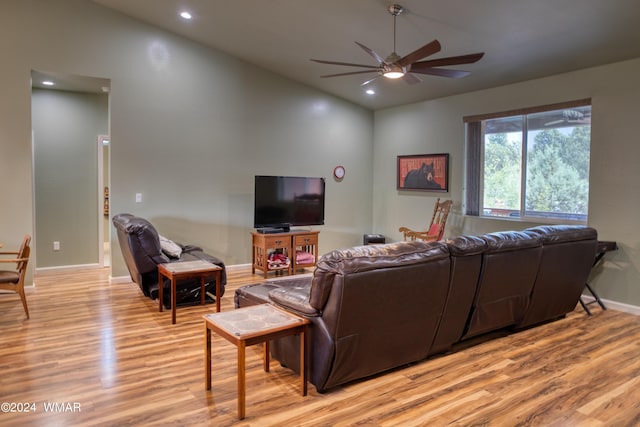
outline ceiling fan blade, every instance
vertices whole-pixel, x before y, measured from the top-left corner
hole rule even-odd
[[[361,86],[364,86],[381,77],[383,76],[381,74],[368,80],[362,83]]]
[[[483,51],[482,53],[477,53],[459,56],[443,58],[431,60],[422,61],[413,63],[411,67],[412,70],[418,69],[444,66],[466,64],[474,63],[481,59],[484,55]]]
[[[376,60],[379,64],[383,64],[384,62],[383,58],[379,56],[376,52],[364,45],[356,41],[355,43]]]
[[[591,122],[590,118],[585,118],[587,119],[561,119],[548,122],[544,123],[544,126],[551,126],[560,124],[564,123],[565,124],[590,124]]]
[[[422,81],[420,78],[410,73],[405,73],[403,77],[402,78],[406,83],[410,84],[414,84],[421,83]]]
[[[377,70],[366,70],[362,71],[358,71],[341,73],[327,75],[323,75],[319,77],[325,78],[332,77],[344,76],[362,74],[368,73],[377,72]]]
[[[433,68],[415,69],[411,68],[411,73],[415,73],[432,75],[437,76],[453,78],[460,78],[465,77],[471,74],[469,71],[455,70],[449,69]]]
[[[437,39],[433,41],[410,53],[402,58],[397,62],[400,66],[404,67],[409,65],[421,59],[434,54],[441,50],[441,46]]]
[[[352,66],[355,67],[369,68],[376,69],[380,67],[377,65],[371,65],[359,64],[342,62],[332,61],[314,59],[310,59],[311,61],[319,63],[334,65]]]

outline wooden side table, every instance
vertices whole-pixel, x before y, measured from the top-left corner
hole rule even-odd
[[[256,274],[256,270],[262,271],[265,280],[269,272],[282,272],[286,270],[289,274],[295,274],[296,270],[300,268],[312,267],[316,265],[318,257],[318,239],[319,231],[294,231],[270,234],[265,234],[254,231],[251,232],[252,238],[252,274]],[[290,264],[278,267],[270,267],[268,261],[269,250],[279,250],[290,259]],[[313,261],[299,264],[296,258],[296,252],[298,249],[310,253],[314,257]]]
[[[264,234],[252,232],[252,274],[255,274],[256,269],[262,270],[265,280],[269,271],[277,272],[286,270],[290,274],[292,273],[291,256],[291,233]],[[268,254],[270,249],[280,250],[283,255],[289,258],[289,263],[276,267],[269,267]]]
[[[242,420],[245,416],[245,347],[263,342],[263,363],[265,372],[269,372],[269,341],[278,338],[291,335],[300,335],[300,365],[301,393],[303,397],[307,395],[306,341],[305,337],[309,320],[277,308],[269,303],[241,308],[231,311],[210,314],[203,316],[205,321],[205,384],[206,390],[211,390],[211,330],[237,347],[237,372],[238,418]]]
[[[201,288],[201,304],[205,305],[205,279],[213,274],[215,275],[216,285],[216,311],[220,312],[221,276],[222,267],[202,260],[190,261],[158,264],[158,288],[159,312],[163,312],[163,277],[168,278],[171,282],[171,300],[172,324],[176,324],[176,282],[179,280],[193,278],[200,278]]]

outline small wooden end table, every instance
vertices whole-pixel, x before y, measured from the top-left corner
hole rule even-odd
[[[215,273],[216,287],[216,311],[220,313],[221,275],[222,267],[202,260],[190,261],[158,264],[158,288],[159,312],[163,312],[163,276],[167,278],[171,281],[171,300],[172,324],[176,324],[176,282],[179,280],[193,278],[200,278],[201,286],[201,304],[205,305],[205,279]]]
[[[270,304],[261,304],[224,312],[211,314],[203,316],[205,321],[205,382],[206,390],[211,390],[211,330],[237,347],[237,368],[238,418],[242,420],[245,416],[245,347],[263,342],[263,364],[265,372],[269,372],[269,341],[275,339],[291,335],[300,335],[300,362],[301,396],[307,395],[306,334],[309,320],[277,308]]]

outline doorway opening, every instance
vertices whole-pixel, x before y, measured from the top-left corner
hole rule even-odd
[[[111,263],[110,246],[109,210],[104,211],[110,200],[109,188],[110,178],[110,116],[109,111],[110,79],[31,70],[32,84],[31,103],[32,108],[34,207],[35,266],[37,271],[42,269],[110,267]],[[104,200],[106,188],[108,200]]]
[[[102,219],[99,228],[99,242],[103,242],[102,251],[99,251],[99,264],[103,267],[111,267],[110,217],[110,182],[109,175],[110,169],[109,164],[110,158],[109,153],[110,143],[110,139],[108,135],[98,135],[98,142],[97,150],[98,158],[98,193],[103,196],[98,200],[98,210],[102,210]]]

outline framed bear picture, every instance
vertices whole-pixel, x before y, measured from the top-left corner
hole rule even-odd
[[[397,190],[412,190],[436,192],[448,192],[448,183],[449,153],[441,154],[407,155],[397,157],[398,168],[397,177]]]

